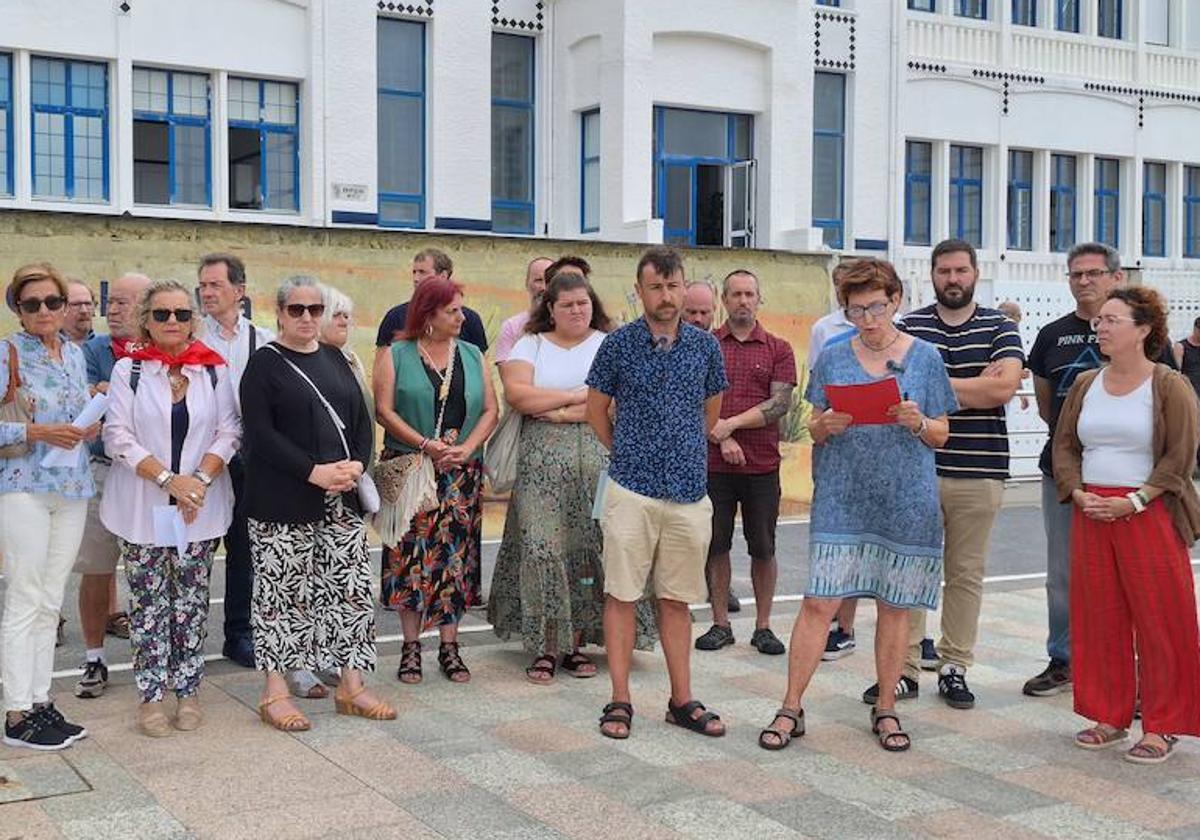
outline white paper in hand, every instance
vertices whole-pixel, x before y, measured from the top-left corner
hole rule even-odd
[[[602,518],[605,498],[609,481],[608,471],[605,469],[600,472],[598,477],[597,482],[591,516],[593,520],[600,521]]]
[[[51,446],[42,462],[42,466],[46,468],[72,468],[77,466],[84,455],[84,444],[77,444],[74,448],[67,449]],[[104,415],[107,409],[109,398],[107,394],[97,392],[71,424],[78,428],[85,428],[100,420]]]
[[[188,543],[187,534],[187,527],[177,506],[169,505],[159,505],[152,509],[154,532],[154,544],[158,547],[175,547],[181,558],[186,552]]]

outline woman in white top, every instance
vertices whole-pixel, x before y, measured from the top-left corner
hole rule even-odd
[[[1200,735],[1200,642],[1188,548],[1200,532],[1200,501],[1191,478],[1198,441],[1197,399],[1187,379],[1155,361],[1168,340],[1165,303],[1152,288],[1132,287],[1113,290],[1092,324],[1101,352],[1111,360],[1106,367],[1079,375],[1065,401],[1056,430],[1053,461],[1060,500],[1076,503],[1071,539],[1070,614],[1075,712],[1096,723],[1074,736],[1078,747],[1094,750],[1125,742],[1140,692],[1143,736],[1125,755],[1130,762],[1155,765],[1169,758],[1178,735]]]
[[[525,415],[519,442],[518,469],[488,603],[488,617],[499,637],[521,636],[526,650],[536,656],[525,675],[537,685],[552,682],[559,664],[575,677],[594,677],[596,665],[578,649],[581,644],[602,643],[603,577],[601,566],[601,532],[591,515],[598,478],[607,465],[607,453],[585,422],[586,380],[594,355],[612,324],[588,282],[589,265],[581,258],[563,257],[546,270],[547,287],[520,340],[500,370],[509,409]],[[639,647],[651,647],[654,637],[641,634]]]
[[[157,737],[171,734],[171,725],[162,703],[170,684],[178,700],[174,726],[183,731],[196,729],[204,720],[196,699],[204,668],[203,650],[209,602],[209,578],[214,551],[231,524],[234,499],[226,466],[240,445],[241,426],[227,365],[220,355],[195,338],[196,321],[191,292],[174,280],[152,283],[141,300],[138,316],[140,345],[131,346],[131,355],[116,362],[110,382],[110,402],[103,431],[106,453],[113,459],[99,512],[104,526],[117,537],[131,592],[130,617],[134,672],[141,700],[138,721],[143,734]]]

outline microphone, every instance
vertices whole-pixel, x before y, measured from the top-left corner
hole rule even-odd
[[[890,359],[888,359],[885,364],[885,369],[890,373],[897,375],[902,375],[906,370],[905,366]]]

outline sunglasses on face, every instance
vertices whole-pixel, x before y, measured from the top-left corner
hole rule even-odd
[[[46,309],[52,312],[59,311],[66,304],[66,300],[63,296],[54,295],[43,298],[27,298],[19,301],[18,306],[23,313],[32,315],[38,312],[44,304]]]
[[[289,304],[285,306],[285,310],[288,315],[293,318],[298,319],[302,317],[306,311],[314,319],[318,319],[325,313],[325,305],[320,303],[307,305],[301,304]]]
[[[163,308],[151,310],[151,314],[154,320],[159,323],[166,323],[173,314],[177,323],[186,323],[190,321],[193,313],[191,309],[172,309]]]

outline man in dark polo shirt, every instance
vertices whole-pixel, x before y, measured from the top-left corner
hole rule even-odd
[[[750,642],[761,654],[780,655],[786,650],[769,626],[777,574],[775,536],[781,490],[780,483],[779,421],[788,411],[797,377],[794,353],[787,342],[767,332],[756,319],[761,300],[757,276],[743,268],[730,273],[723,281],[722,299],[728,318],[714,334],[720,345],[730,387],[722,401],[721,418],[708,434],[708,494],[713,506],[712,537],[707,556],[714,624],[694,642],[698,650],[716,650],[735,643],[726,608],[731,576],[730,554],[736,514],[740,505],[744,533],[751,559],[751,576],[756,602],[756,626]]]
[[[945,240],[933,248],[931,274],[937,303],[909,313],[900,322],[901,329],[939,348],[961,409],[949,415],[950,437],[935,454],[944,527],[944,582],[940,639],[935,646],[939,696],[952,708],[972,709],[975,699],[964,677],[973,663],[990,533],[1001,503],[1010,463],[1005,408],[1018,389],[1025,360],[1018,329],[1001,311],[976,305],[973,298],[979,274],[975,249],[963,240]],[[911,610],[909,624],[909,652],[897,696],[916,696],[926,610]]]

